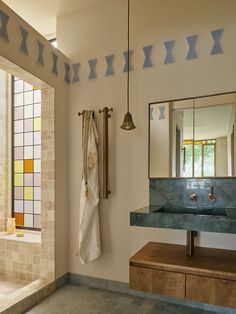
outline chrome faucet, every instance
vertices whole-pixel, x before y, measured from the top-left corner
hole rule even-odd
[[[198,195],[195,193],[193,193],[189,195],[190,200],[192,201],[196,201],[198,199]]]
[[[216,196],[214,192],[214,188],[212,185],[210,188],[210,192],[208,196],[208,199],[213,202],[214,201],[216,200]]]

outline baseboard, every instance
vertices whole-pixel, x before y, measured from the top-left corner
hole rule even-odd
[[[65,285],[69,283],[69,273],[67,273],[61,276],[55,280],[56,285],[56,289],[60,289],[61,288]]]

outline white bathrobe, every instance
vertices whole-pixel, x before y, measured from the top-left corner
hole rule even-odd
[[[99,221],[99,213],[98,209],[99,197],[98,170],[98,155],[97,151],[98,135],[95,122],[92,115],[92,111],[85,111],[83,115],[83,174],[81,190],[80,206],[79,219],[80,217],[79,228],[79,236],[77,248],[77,254],[80,258],[82,264],[90,262],[98,258],[101,254],[100,228]]]

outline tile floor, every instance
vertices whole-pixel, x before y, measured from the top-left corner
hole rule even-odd
[[[31,282],[26,281],[16,280],[5,277],[7,276],[1,275],[0,278],[0,302],[6,298],[6,296],[10,296],[11,294],[15,292],[19,289],[24,287],[28,285]]]
[[[200,309],[196,309],[184,306],[176,305],[159,301],[137,297],[125,294],[81,286],[75,286],[71,284],[68,284],[50,296],[31,310],[26,313],[31,314],[97,314],[213,314],[213,312],[204,311]]]

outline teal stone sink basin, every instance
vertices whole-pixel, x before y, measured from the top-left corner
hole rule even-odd
[[[194,207],[174,206],[163,206],[154,210],[153,212],[160,213],[179,214],[183,214],[202,215],[221,216],[227,216],[227,212],[226,209],[220,208],[216,208],[198,207]]]

